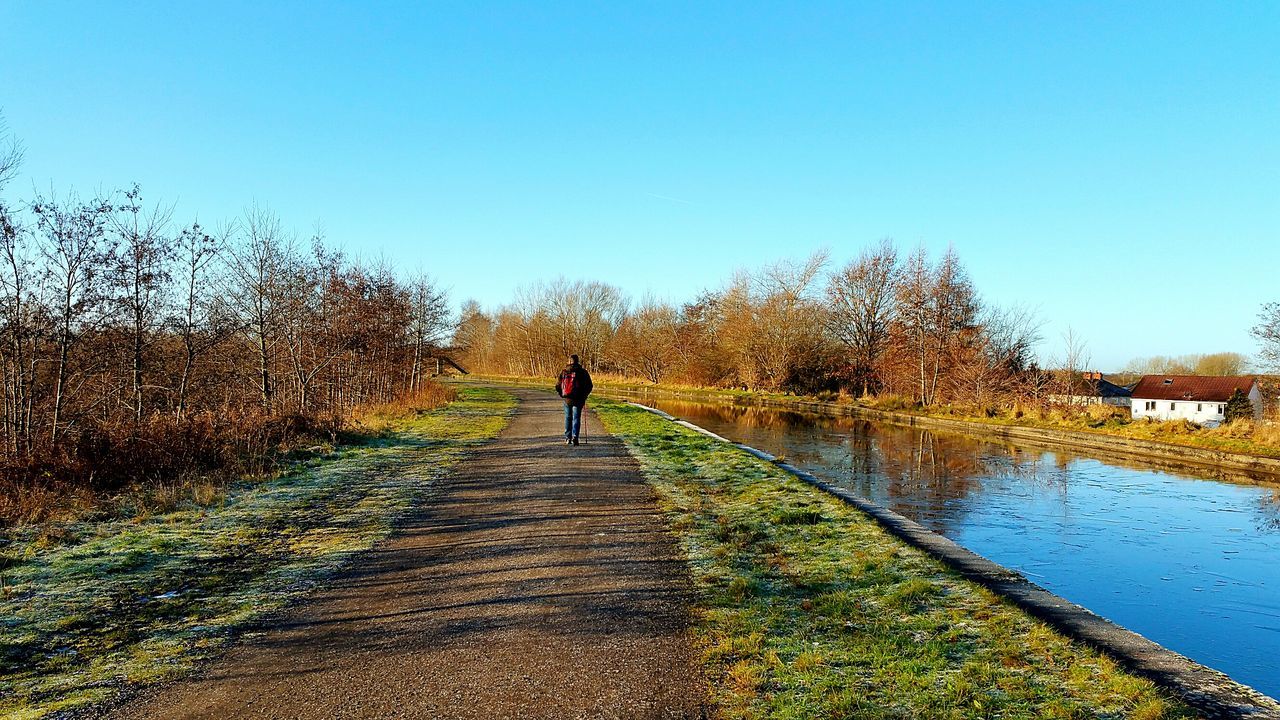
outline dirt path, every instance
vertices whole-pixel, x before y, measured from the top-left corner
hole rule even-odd
[[[704,718],[706,692],[687,636],[689,584],[686,568],[636,464],[619,441],[605,434],[595,414],[584,415],[583,446],[565,447],[560,400],[546,393],[516,389],[522,403],[510,426],[455,473],[413,523],[259,638],[230,651],[198,677],[164,687],[113,713],[122,718]]]

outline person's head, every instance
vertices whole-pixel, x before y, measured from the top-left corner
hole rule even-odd
[[[570,364],[575,365],[580,364],[579,360],[579,356],[575,354],[570,356]]]

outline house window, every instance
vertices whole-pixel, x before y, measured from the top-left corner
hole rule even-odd
[[[1219,415],[1223,415],[1225,411],[1225,406],[1219,403],[1218,407],[1217,412]]]
[[[1144,409],[1148,411],[1154,411],[1156,408],[1156,401],[1146,401]]]
[[[1201,412],[1203,408],[1202,404],[1198,403],[1197,402],[1196,410],[1197,412]]]
[[[1169,410],[1171,411],[1171,412],[1175,410],[1176,406],[1176,403],[1172,402],[1170,402]]]

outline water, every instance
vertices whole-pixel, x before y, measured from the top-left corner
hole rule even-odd
[[[772,453],[912,519],[970,549],[1103,616],[1274,697],[1280,697],[1280,484],[1248,484],[1211,479],[1196,471],[1170,472],[1127,461],[1083,456],[851,418],[648,397],[643,401],[727,437]]]

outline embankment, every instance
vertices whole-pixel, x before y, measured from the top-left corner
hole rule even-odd
[[[830,484],[763,451],[728,440],[702,428],[652,408],[632,403],[632,407],[647,411],[729,447],[739,449],[864,513],[892,536],[937,559],[967,579],[980,584],[1068,636],[1100,650],[1119,661],[1126,668],[1157,683],[1193,707],[1206,718],[1280,718],[1280,706],[1273,699],[1109,621],[1028,581],[1025,577],[976,554],[898,514],[842,488]],[[681,467],[701,468],[717,464],[686,449],[681,458]],[[1124,714],[1132,716],[1169,717],[1175,711],[1132,708]],[[1086,662],[1063,647],[1055,651],[1061,662]],[[780,544],[763,527],[758,526],[752,531],[773,546]],[[670,435],[665,435],[660,442],[636,443],[642,453],[663,441],[670,442]],[[865,549],[870,544],[863,539],[840,545]],[[826,515],[809,512],[806,522],[822,522]],[[781,566],[796,566],[801,558],[783,558]],[[768,503],[757,503],[760,508],[773,508],[779,497]],[[852,541],[855,526],[842,528]],[[999,643],[998,632],[984,642]],[[1019,707],[1041,713],[1045,707]],[[712,454],[710,447],[702,445],[702,455]],[[725,527],[724,513],[715,521]],[[768,509],[755,511],[755,515],[768,514]],[[697,504],[706,504],[705,495]]]

